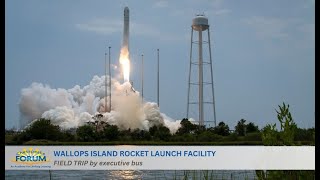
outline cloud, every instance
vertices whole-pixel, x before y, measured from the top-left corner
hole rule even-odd
[[[183,17],[191,15],[197,16],[195,15],[199,14],[203,14],[209,17],[210,16],[220,16],[229,14],[233,11],[224,5],[224,0],[186,0],[184,5],[182,6],[176,7],[171,9],[170,14],[173,16],[181,16]],[[201,5],[203,4],[208,4],[205,6]]]
[[[220,9],[222,6],[224,0],[211,0],[213,1],[209,1],[211,2],[211,6],[216,9]]]
[[[158,39],[162,41],[175,41],[184,40],[184,39],[183,35],[179,34],[173,34],[160,29],[155,27],[148,24],[138,23],[133,22],[132,25],[132,33],[141,36],[143,36],[151,38]],[[158,38],[161,37],[160,39]]]
[[[214,11],[214,14],[217,15],[225,15],[230,13],[232,11],[229,9],[222,9]]]
[[[86,31],[94,32],[96,33],[108,35],[113,33],[118,32],[122,30],[123,22],[120,20],[115,20],[100,18],[96,18],[86,23],[80,23],[75,25],[78,29]]]
[[[163,8],[168,7],[169,3],[166,1],[160,0],[162,1],[158,1],[153,4],[153,7],[158,8]]]
[[[255,31],[258,38],[265,39],[273,38],[278,39],[284,39],[288,38],[289,34],[288,33],[288,27],[289,23],[288,20],[284,20],[279,18],[274,18],[258,16],[252,16],[254,17],[247,18],[243,20],[244,23],[250,27]]]
[[[105,18],[97,18],[85,23],[79,23],[75,25],[76,28],[85,31],[93,32],[98,34],[107,35],[108,35],[119,32],[122,33],[123,29],[123,21],[121,20]],[[184,37],[180,35],[176,35],[168,32],[163,31],[151,25],[137,22],[130,22],[130,34],[135,35],[159,39],[159,37],[161,37],[160,39],[165,41],[169,41],[184,40]]]

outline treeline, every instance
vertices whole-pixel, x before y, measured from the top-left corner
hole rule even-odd
[[[45,140],[63,142],[113,142],[117,141],[128,142],[140,142],[144,141],[163,142],[242,142],[254,141],[257,144],[263,144],[262,141],[265,133],[272,133],[273,141],[278,142],[274,145],[282,145],[281,136],[282,132],[274,129],[270,129],[270,124],[260,130],[253,122],[246,123],[244,119],[239,120],[237,124],[234,128],[235,130],[231,132],[228,125],[223,122],[218,123],[217,127],[211,127],[207,128],[193,123],[186,119],[184,119],[180,122],[181,126],[176,133],[171,134],[169,129],[163,125],[153,126],[147,132],[146,130],[134,129],[120,130],[117,126],[106,123],[102,125],[89,124],[81,126],[76,129],[65,130],[61,130],[59,126],[52,125],[48,119],[40,118],[23,131],[17,132],[10,130],[6,130],[6,144],[23,144],[32,140]],[[315,128],[303,129],[294,126],[294,137],[293,141],[298,144],[302,142],[314,142]]]
[[[152,142],[151,145],[164,145],[169,144],[186,145],[193,144],[189,142],[197,142],[196,145],[202,145],[200,143],[212,145],[213,142],[219,145],[265,145],[270,146],[289,145],[302,145],[302,143],[308,145],[315,145],[315,128],[301,129],[294,122],[289,110],[289,106],[284,103],[276,111],[278,120],[280,124],[280,130],[277,131],[276,124],[268,124],[260,130],[253,122],[246,123],[246,120],[242,119],[238,122],[233,132],[230,131],[229,126],[223,122],[219,122],[218,126],[208,128],[191,123],[188,119],[182,119],[180,127],[175,134],[171,134],[169,129],[162,125],[151,127],[148,131],[136,129],[119,130],[117,126],[112,125],[102,122],[102,126],[97,127],[99,123],[85,125],[73,130],[63,131],[57,126],[51,124],[49,119],[39,119],[30,126],[21,132],[17,132],[10,130],[6,130],[6,135],[5,140],[6,144],[22,144],[34,141],[36,145],[38,141],[45,141],[66,142],[64,144],[72,144],[76,143],[83,144],[96,144],[100,142],[112,142],[109,145],[125,143],[134,144],[145,145],[144,142]],[[257,179],[315,179],[315,171],[297,170],[256,170]],[[238,143],[243,141],[246,143]]]

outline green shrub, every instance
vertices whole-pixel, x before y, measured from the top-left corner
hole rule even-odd
[[[254,132],[252,133],[248,133],[244,138],[245,141],[262,141],[261,133],[259,132]]]

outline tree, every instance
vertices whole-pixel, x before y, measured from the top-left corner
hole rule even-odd
[[[150,133],[147,131],[142,130],[138,129],[135,129],[131,134],[132,139],[135,140],[150,140],[151,138]]]
[[[22,132],[17,133],[13,138],[13,141],[17,143],[15,144],[24,144],[22,143],[30,140],[31,140],[30,134],[28,134],[24,131]]]
[[[14,128],[13,128],[9,129],[5,129],[5,135],[11,134],[10,135],[17,133],[16,132]]]
[[[283,106],[277,106],[279,107],[279,111],[275,110],[277,113],[277,117],[280,123],[281,130],[283,129],[283,131],[281,131],[281,140],[282,139],[284,144],[287,145],[292,145],[294,140],[294,132],[297,128],[296,124],[294,123],[293,119],[289,110],[289,103],[286,107],[286,105],[283,101]]]
[[[69,131],[66,131],[62,132],[62,134],[63,135],[61,140],[66,142],[70,142],[75,141],[75,136]]]
[[[166,127],[162,125],[158,125],[158,126],[155,125],[150,128],[149,127],[149,132],[151,136],[155,139],[164,140],[164,141],[168,141],[171,136],[170,130]]]
[[[250,123],[246,125],[246,133],[259,132],[259,130],[258,126],[255,126],[255,124],[251,122]]]
[[[275,128],[276,124],[270,125],[269,123],[262,131],[262,140],[265,146],[266,145],[294,145],[294,139],[295,131],[297,130],[297,126],[296,125],[293,121],[293,119],[289,110],[289,103],[287,106],[284,102],[282,106],[277,106],[279,107],[279,111],[276,110],[278,119],[280,123],[281,127],[281,130],[278,134]],[[256,173],[259,179],[284,179],[282,178],[291,179],[315,179],[315,171],[295,171],[297,170],[292,171],[288,170],[284,171],[280,170],[275,171],[273,170],[269,170],[265,172],[264,173],[260,170],[256,171]],[[280,138],[278,135],[280,132]],[[279,141],[279,140],[279,139],[283,141]]]
[[[166,141],[168,141],[171,136],[170,130],[166,127],[162,125],[160,125],[159,127],[158,125],[158,130],[155,135],[155,136],[161,140]]]
[[[91,141],[95,141],[97,137],[97,135],[94,127],[90,125],[83,125],[85,126],[80,126],[76,131],[77,136],[79,141],[89,142]]]
[[[151,136],[155,136],[156,133],[158,129],[157,125],[155,125],[149,128],[149,132]]]
[[[278,133],[276,129],[276,124],[270,125],[271,124],[267,124],[262,130],[262,136],[261,134],[263,144],[267,146],[276,145],[278,145],[279,144],[277,136],[278,136]]]
[[[213,128],[213,132],[219,135],[226,136],[228,136],[230,134],[229,130],[230,132],[228,125],[227,125],[222,121],[220,122],[219,122],[218,126],[217,126]]]
[[[289,111],[289,103],[286,107],[286,105],[283,101],[283,106],[278,105],[279,109],[279,111],[275,109],[275,110],[277,113],[277,117],[280,123],[281,130],[283,129],[285,125],[293,122],[293,120],[290,112]]]
[[[200,125],[192,124],[195,125],[195,130],[191,131],[192,133],[198,135],[204,132],[206,132],[207,129],[206,129],[205,125]]]
[[[222,136],[216,134],[209,131],[205,131],[203,132],[197,136],[197,141],[200,142],[209,142],[218,141],[222,139]]]
[[[277,132],[275,128],[276,124],[270,125],[269,123],[264,129],[263,127],[262,135],[262,139],[264,144],[267,145],[282,145],[280,144],[289,145],[293,145],[294,143],[295,131],[298,129],[296,125],[293,120],[293,119],[289,110],[289,106],[284,103],[281,107],[279,104],[279,110],[275,110],[277,114],[278,122],[279,120],[281,129],[279,133],[275,133]],[[280,137],[275,137],[278,136]]]
[[[149,132],[144,130],[141,130],[140,132],[140,136],[142,139],[143,140],[149,140],[147,141],[151,140],[151,136]]]
[[[119,133],[119,140],[124,141],[131,141],[132,140],[131,133],[132,133],[130,127],[129,129],[123,130],[122,129]]]
[[[118,139],[120,133],[118,127],[115,125],[109,125],[105,126],[102,133],[102,137],[108,140],[113,141]]]
[[[42,118],[38,119],[34,122],[25,130],[25,134],[30,140],[33,139],[38,139],[57,140],[62,139],[63,135],[63,134],[60,130],[59,126],[53,125],[51,124],[50,120]]]
[[[299,128],[295,129],[294,140],[297,141],[314,141],[314,137],[315,129],[314,127],[312,128],[305,129]]]
[[[246,123],[245,125],[246,120],[242,119],[239,121],[238,121],[237,125],[235,127],[235,131],[238,135],[239,136],[244,136],[246,133]]]
[[[188,134],[193,132],[197,129],[197,125],[194,124],[189,121],[188,119],[184,118],[180,123],[181,126],[180,127],[177,131],[177,134],[181,135],[184,134]]]

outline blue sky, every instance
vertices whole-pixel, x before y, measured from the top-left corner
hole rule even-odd
[[[104,53],[107,46],[111,46],[111,57],[114,64],[118,63],[123,27],[123,7],[128,6],[130,10],[130,54],[132,66],[131,77],[137,90],[140,91],[140,55],[144,53],[145,69],[144,97],[149,101],[157,102],[156,83],[156,49],[160,48],[160,108],[162,112],[175,119],[183,119],[186,115],[187,87],[191,26],[192,18],[199,13],[204,13],[209,20],[212,46],[217,122],[223,121],[233,129],[237,122],[243,118],[262,127],[269,123],[277,123],[275,108],[283,102],[290,104],[290,109],[296,123],[303,128],[314,127],[315,119],[315,11],[314,0],[248,1],[227,0],[143,1],[79,0],[75,1],[23,0],[5,0],[5,128],[18,127],[19,111],[18,105],[21,89],[27,87],[33,82],[48,84],[53,88],[71,88],[78,84],[82,86],[87,85],[94,75],[104,75]]]

